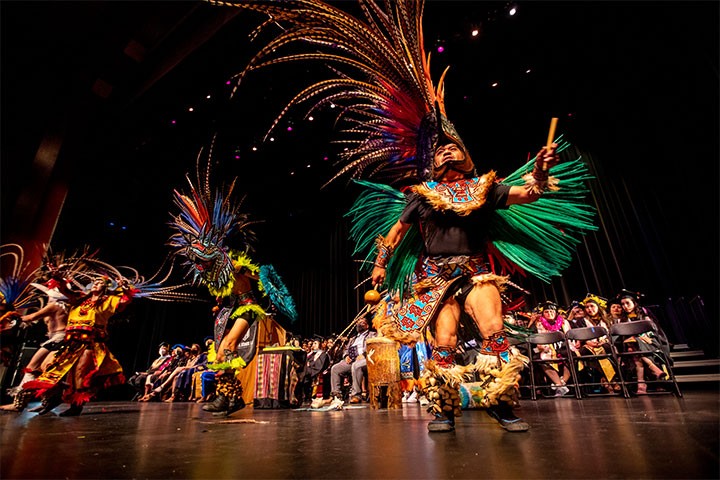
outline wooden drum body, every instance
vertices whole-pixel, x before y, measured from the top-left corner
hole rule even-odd
[[[375,337],[367,339],[366,346],[366,355],[371,408],[402,408],[402,399],[400,381],[399,343],[384,337]]]

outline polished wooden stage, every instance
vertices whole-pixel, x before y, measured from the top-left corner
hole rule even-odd
[[[660,395],[631,398],[612,397],[523,400],[517,413],[531,424],[530,432],[509,434],[482,410],[465,411],[453,433],[427,433],[428,416],[417,403],[395,410],[371,410],[367,404],[338,411],[258,410],[248,407],[225,418],[216,418],[193,403],[90,402],[79,417],[7,412],[0,414],[2,429],[0,479],[129,479],[133,478],[172,479],[488,479],[719,479],[719,428],[720,396],[715,386],[686,391],[683,397]]]

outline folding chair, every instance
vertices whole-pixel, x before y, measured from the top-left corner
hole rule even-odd
[[[601,381],[602,374],[607,377],[610,366],[618,377],[622,393],[625,398],[630,397],[622,378],[622,374],[616,354],[614,345],[610,342],[608,350],[601,353],[591,354],[573,354],[573,367],[576,373],[577,381],[577,386],[581,388],[585,397],[615,395],[620,392],[611,391],[605,392],[601,391],[612,384],[613,378],[607,378],[607,384]],[[565,334],[567,341],[573,341],[586,342],[592,340],[601,340],[604,336],[610,341],[609,331],[601,326],[569,329]],[[603,372],[596,372],[599,368]]]
[[[639,348],[634,351],[624,351],[623,345],[625,345],[627,340],[635,337],[637,342],[642,342],[637,337],[643,334],[656,335],[659,341],[663,341],[653,322],[649,320],[638,320],[614,324],[610,328],[610,333],[616,346],[619,363],[626,359],[631,362],[633,357],[639,356],[652,358],[654,356],[660,360],[665,366],[666,379],[655,379],[649,380],[641,379],[629,380],[625,374],[621,378],[627,391],[627,385],[638,385],[642,381],[649,385],[665,383],[669,382],[672,383],[674,391],[678,397],[683,397],[671,367],[672,361],[664,350],[646,342],[647,349],[641,350]],[[662,390],[658,391],[647,391],[648,394],[673,393],[673,391]]]
[[[576,372],[574,366],[564,333],[561,331],[538,333],[529,336],[527,342],[530,355],[530,372],[531,394],[532,400],[537,400],[537,389],[540,386],[536,384],[536,376],[535,372],[536,366],[548,365],[563,365],[570,370],[571,376],[570,380],[566,382],[565,386],[574,390],[576,399],[582,398],[578,384]],[[558,358],[552,359],[543,359],[534,352],[538,345],[556,345],[561,344],[555,349],[558,354]]]

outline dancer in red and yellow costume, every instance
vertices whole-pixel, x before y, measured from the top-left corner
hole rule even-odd
[[[30,396],[41,397],[42,407],[36,412],[41,415],[46,414],[63,403],[69,403],[70,407],[62,412],[61,416],[79,416],[84,406],[102,389],[125,383],[122,366],[107,347],[108,325],[112,316],[120,312],[135,298],[143,298],[161,301],[178,301],[185,302],[197,300],[193,295],[180,291],[185,285],[164,286],[161,281],[155,281],[159,276],[159,271],[148,281],[132,268],[122,267],[130,272],[123,273],[113,266],[99,260],[86,248],[83,252],[72,256],[58,255],[46,257],[44,265],[36,271],[38,283],[31,283],[34,287],[44,292],[55,301],[63,301],[69,308],[64,337],[51,360],[36,379],[23,383],[21,394],[26,401]],[[34,313],[23,316],[22,321],[29,321]],[[90,280],[81,290],[75,288]],[[163,280],[170,276],[169,271]]]
[[[132,298],[132,289],[126,281],[121,281],[119,288],[113,289],[113,281],[108,278],[98,278],[93,282],[89,291],[72,302],[73,306],[69,312],[65,338],[54,359],[36,380],[28,382],[23,386],[23,390],[34,390],[44,398],[44,406],[37,414],[46,414],[64,402],[71,404],[68,409],[60,413],[60,416],[72,416],[80,414],[85,403],[94,397],[100,389],[124,383],[125,379],[122,367],[106,346],[108,320],[116,313],[122,311]]]

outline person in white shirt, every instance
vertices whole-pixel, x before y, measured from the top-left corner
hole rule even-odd
[[[343,354],[343,359],[335,364],[331,369],[331,385],[332,389],[333,403],[337,405],[342,405],[342,378],[350,373],[352,381],[352,385],[350,395],[350,404],[362,403],[362,394],[367,372],[367,362],[365,356],[367,339],[375,337],[377,333],[369,328],[368,320],[364,317],[357,320],[356,329],[356,334],[349,338]]]

